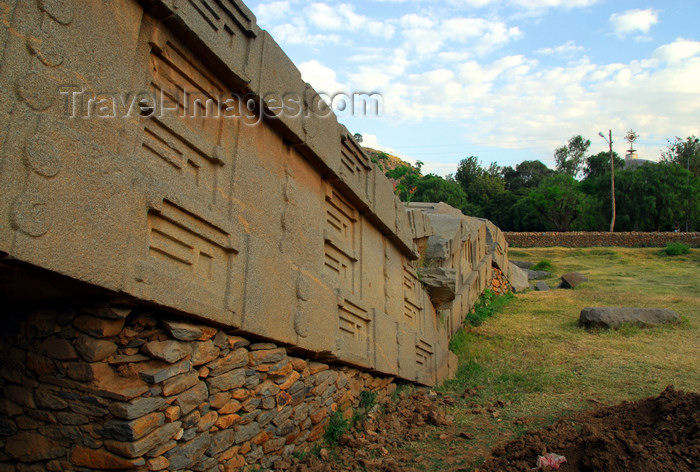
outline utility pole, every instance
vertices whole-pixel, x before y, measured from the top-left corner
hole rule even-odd
[[[611,130],[609,130],[609,136],[607,139],[602,132],[599,132],[599,136],[606,140],[609,145],[610,156],[611,166],[611,193],[612,213],[612,217],[610,227],[610,232],[614,232],[614,229],[616,217],[615,188],[614,158],[612,146],[612,137]]]

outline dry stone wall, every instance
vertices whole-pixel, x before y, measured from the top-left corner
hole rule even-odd
[[[509,244],[519,247],[592,247],[596,246],[611,247],[663,247],[670,242],[681,242],[693,247],[700,247],[700,233],[694,232],[687,233],[683,232],[617,232],[613,233],[607,232],[546,232],[542,233],[526,232],[505,232],[504,234]]]
[[[17,309],[2,320],[0,380],[3,396],[0,405],[0,471],[79,471],[122,469],[137,471],[155,470],[235,471],[248,464],[269,469],[322,438],[331,416],[337,411],[349,420],[359,403],[362,392],[375,392],[380,403],[386,400],[396,387],[391,378],[376,377],[349,367],[333,366],[295,356],[273,343],[251,343],[248,339],[221,329],[141,306],[70,302],[61,306]]]

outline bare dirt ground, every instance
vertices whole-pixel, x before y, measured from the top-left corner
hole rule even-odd
[[[649,472],[700,472],[700,394],[677,391],[668,386],[659,396],[602,408],[561,419],[549,427],[528,432],[518,438],[496,446],[481,465],[474,465],[479,461],[469,444],[477,440],[474,434],[463,430],[446,411],[456,408],[469,407],[462,399],[426,391],[402,395],[385,406],[384,412],[375,408],[340,437],[337,445],[277,463],[275,469],[294,471],[409,471],[430,470],[496,472],[526,471],[535,468],[538,456],[550,452],[564,455],[568,461],[558,470],[567,471],[606,472],[630,471]],[[423,442],[434,443],[431,447],[415,447]],[[454,446],[454,440],[463,441],[464,447]]]

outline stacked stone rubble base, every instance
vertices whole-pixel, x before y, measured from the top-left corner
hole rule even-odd
[[[381,378],[346,367],[328,365],[291,356],[285,349],[270,343],[254,343],[233,333],[145,307],[61,302],[50,306],[21,309],[2,319],[0,397],[0,472],[83,471],[100,469],[155,470],[231,471],[250,464],[268,469],[322,438],[331,414],[339,410],[349,419],[364,390],[377,392],[381,402],[396,388],[391,378]]]
[[[490,289],[497,295],[503,295],[512,292],[512,288],[508,280],[503,272],[499,268],[494,265],[492,278],[489,285]]]

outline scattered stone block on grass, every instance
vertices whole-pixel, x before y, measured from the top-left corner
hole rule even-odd
[[[510,259],[510,264],[513,264],[520,268],[525,269],[529,269],[535,265],[535,263],[527,261],[511,260]]]
[[[583,283],[590,280],[582,274],[578,272],[571,272],[561,276],[561,284],[556,288],[572,289]]]
[[[527,269],[521,269],[527,274],[528,280],[532,280],[549,277],[552,275],[550,272],[544,271],[538,271]]]
[[[543,281],[540,281],[536,283],[535,288],[538,291],[548,291],[551,289],[550,288],[547,283]]]
[[[655,326],[667,323],[676,323],[680,321],[680,315],[671,309],[651,308],[622,307],[587,307],[580,312],[579,324],[588,328],[617,329],[623,325],[629,324],[646,327],[647,326]]]
[[[514,292],[518,293],[523,291],[529,288],[528,278],[524,270],[517,266],[513,264],[509,264],[508,281],[509,281]]]

